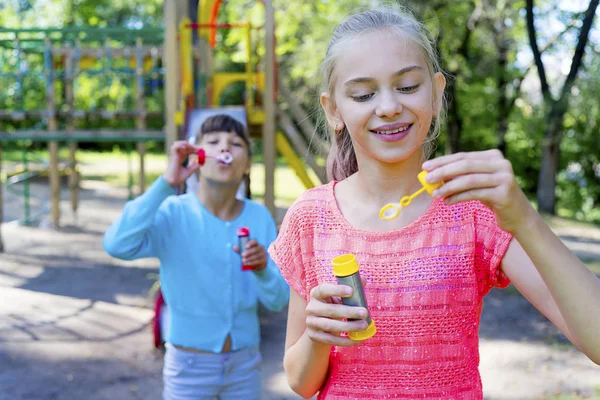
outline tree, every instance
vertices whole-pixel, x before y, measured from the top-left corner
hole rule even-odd
[[[411,6],[418,13],[421,20],[428,20],[429,13],[434,13],[435,26],[430,27],[436,36],[441,62],[441,68],[448,73],[450,78],[447,82],[446,94],[447,98],[447,107],[445,153],[454,153],[461,150],[463,127],[464,121],[461,109],[460,89],[458,85],[463,81],[467,80],[466,76],[471,76],[471,68],[474,61],[472,57],[471,44],[473,33],[482,15],[482,2],[476,1],[462,2],[451,7],[448,1],[441,0],[433,3],[416,2]]]
[[[547,78],[545,66],[537,43],[533,0],[526,0],[526,12],[528,36],[540,82],[546,118],[541,165],[538,182],[537,197],[539,211],[555,214],[556,196],[556,179],[560,158],[560,145],[563,134],[564,117],[567,112],[572,89],[581,66],[593,21],[600,0],[591,0],[585,13],[582,25],[578,35],[576,48],[571,61],[571,67],[563,85],[557,97],[553,97]]]

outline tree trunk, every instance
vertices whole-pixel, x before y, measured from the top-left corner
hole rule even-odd
[[[548,126],[546,130],[543,144],[541,166],[538,181],[537,195],[538,207],[538,211],[554,215],[556,202],[556,173],[557,175],[560,159],[560,145],[563,121],[566,108],[561,107],[560,103],[553,103],[549,115],[548,122]]]
[[[511,106],[508,98],[507,87],[508,85],[507,76],[509,44],[506,34],[506,27],[504,21],[497,23],[498,27],[495,33],[497,37],[496,42],[498,51],[497,84],[498,93],[497,112],[498,131],[497,132],[497,148],[506,156],[506,146],[507,146],[505,138],[508,128],[508,123]],[[504,16],[499,19],[503,20]]]
[[[570,70],[557,100],[553,100],[549,87],[540,50],[537,45],[533,11],[534,7],[534,0],[526,0],[526,11],[527,27],[530,44],[540,79],[541,87],[546,106],[549,111],[547,122],[547,127],[543,145],[542,159],[537,191],[538,208],[540,212],[555,213],[555,195],[556,179],[560,158],[560,142],[562,137],[563,121],[568,105],[571,89],[581,65],[596,11],[599,5],[600,0],[591,0],[585,14],[581,29],[578,36],[577,43]]]
[[[497,143],[497,147],[502,153],[502,154],[506,156],[507,146],[506,139],[505,137],[508,130],[508,120],[509,118],[508,113],[503,113],[500,109],[498,119],[498,128],[497,137],[498,141]]]
[[[558,169],[559,159],[559,147],[558,143],[550,142],[549,144],[544,146],[541,166],[539,175],[537,195],[538,209],[540,212],[549,213],[554,215],[555,211],[555,202],[556,198],[555,194],[556,178],[556,173]]]

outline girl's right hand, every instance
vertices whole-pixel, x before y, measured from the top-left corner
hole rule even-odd
[[[333,284],[327,283],[323,283],[313,288],[310,293],[310,299],[306,309],[306,319],[307,333],[311,340],[331,345],[340,346],[353,346],[361,343],[339,335],[343,332],[361,331],[367,328],[367,323],[364,319],[367,315],[367,310],[363,307],[347,306],[342,304],[341,297],[349,297],[353,294],[351,286]],[[345,321],[342,319],[357,319],[353,321]]]
[[[167,168],[163,175],[163,179],[170,185],[175,188],[182,184],[189,176],[200,168],[200,166],[197,161],[198,160],[189,162],[187,166],[182,165],[184,161],[189,155],[196,154],[200,147],[191,144],[186,141],[175,141],[170,148]]]

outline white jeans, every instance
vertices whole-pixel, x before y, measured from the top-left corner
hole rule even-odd
[[[187,352],[176,348],[167,342],[163,370],[163,400],[239,400],[260,400],[262,391],[260,366],[261,358],[258,346],[233,352],[220,354]]]

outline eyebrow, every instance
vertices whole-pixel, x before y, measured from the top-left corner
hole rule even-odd
[[[406,67],[399,70],[393,74],[393,77],[396,78],[414,70],[417,70],[422,71],[423,69],[422,67],[417,65],[413,65],[413,66]],[[369,83],[373,81],[374,81],[374,79],[369,77],[359,77],[347,81],[343,84],[346,86],[359,83]]]

